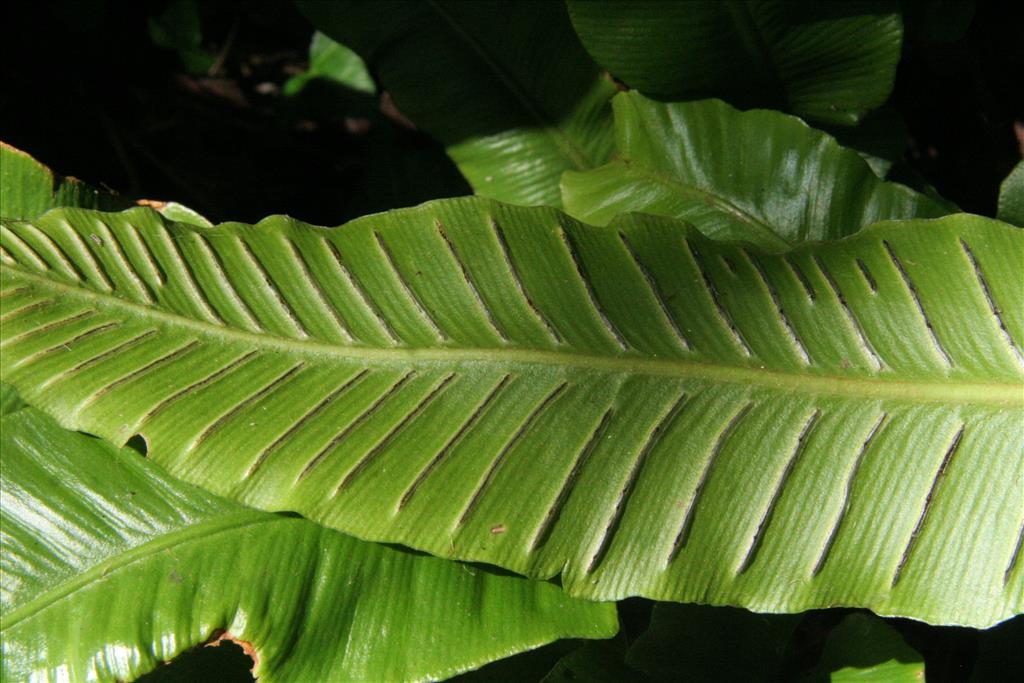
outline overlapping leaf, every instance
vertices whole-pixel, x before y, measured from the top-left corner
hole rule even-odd
[[[579,44],[562,3],[460,2],[441,0],[417,3],[353,1],[297,3],[322,32],[360,54],[405,116],[442,142],[477,194],[517,204],[559,205],[558,180],[564,170],[591,168],[607,161],[613,143],[608,101],[615,90]]]
[[[633,215],[602,229],[581,224],[552,209],[529,209],[464,198],[368,217],[330,231],[282,218],[203,229],[171,223],[143,209],[113,215],[70,210],[3,227],[3,376],[62,421],[121,443],[137,433],[147,439],[151,458],[182,478],[264,509],[290,509],[369,539],[401,542],[442,556],[485,561],[537,577],[559,576],[570,593],[604,600],[633,594],[779,611],[846,604],[943,623],[990,625],[1022,610],[1024,583],[1020,549],[1024,510],[1005,504],[1020,494],[1024,372],[1020,341],[1024,338],[1024,233],[1003,223],[970,216],[879,225],[837,243],[809,245],[775,256],[741,243],[714,243],[676,220]]]
[[[0,187],[4,188],[0,196],[0,217],[11,219],[31,219],[56,206],[75,206],[111,210],[126,208],[133,203],[113,194],[88,185],[74,178],[59,176],[28,154],[0,140]]]
[[[998,219],[1024,227],[1024,161],[1020,161],[1014,168],[1001,185],[998,203]]]
[[[951,207],[899,184],[881,181],[857,152],[840,147],[832,137],[808,126],[795,117],[768,110],[741,112],[718,100],[670,104],[657,103],[633,92],[618,94],[613,101],[619,159],[589,172],[565,172],[561,183],[565,210],[584,221],[605,225],[620,213],[641,212],[687,219],[707,235],[720,239],[747,240],[767,249],[778,250],[809,240],[835,239],[852,234],[874,221],[897,218],[936,217],[951,212]]]
[[[650,627],[632,644],[625,661],[632,667],[644,673],[647,681],[686,681],[694,683],[712,683],[723,680],[746,681],[757,683],[786,680],[782,667],[785,650],[800,620],[800,616],[752,614],[744,610],[715,608],[702,605],[682,605],[660,604],[653,609]]]
[[[583,44],[596,61],[628,85],[652,95],[674,99],[720,97],[742,107],[756,106],[782,109],[819,122],[844,125],[856,124],[869,110],[884,103],[892,88],[901,47],[902,25],[896,2],[853,2],[839,3],[783,0],[675,1],[657,0],[567,0],[571,18]]]
[[[0,217],[18,220],[31,220],[56,207],[72,207],[114,210],[127,208],[136,203],[107,190],[99,189],[72,177],[62,177],[27,153],[0,140]],[[191,209],[175,202],[152,201],[145,200],[137,203],[152,207],[172,220],[207,226],[212,225],[207,219]]]
[[[609,637],[616,631],[615,606],[571,599],[556,586],[489,572],[360,541],[296,517],[253,511],[172,479],[131,451],[119,451],[103,441],[66,431],[35,410],[24,410],[2,420],[4,532],[2,543],[2,663],[4,680],[131,680],[184,650],[224,631],[253,648],[257,661],[254,673],[263,681],[364,680],[368,681],[437,679],[561,637]]]
[[[820,662],[808,681],[830,681],[834,683],[858,682],[866,680],[881,683],[916,683],[924,679],[925,667],[922,655],[908,646],[897,630],[876,617],[865,614],[851,614],[832,630],[826,642]]]

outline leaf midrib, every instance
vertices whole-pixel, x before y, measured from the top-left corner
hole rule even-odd
[[[340,346],[312,340],[302,340],[230,328],[149,307],[115,296],[56,281],[13,265],[6,265],[20,276],[73,297],[90,300],[103,308],[119,307],[134,312],[137,317],[160,320],[172,326],[189,328],[204,336],[247,342],[250,348],[267,347],[314,357],[333,356],[345,361],[361,360],[380,365],[441,362],[466,364],[471,362],[572,367],[616,374],[664,376],[759,387],[771,390],[872,400],[897,400],[926,403],[972,404],[1024,408],[1024,382],[906,380],[872,377],[849,377],[741,366],[682,359],[603,355],[577,351],[547,351],[517,348],[492,349],[472,348],[377,348]]]
[[[216,516],[168,533],[104,560],[41,594],[5,615],[0,633],[5,632],[49,607],[113,573],[145,560],[168,548],[206,540],[215,535],[260,524],[268,524],[291,519],[247,509],[242,509],[234,513]]]

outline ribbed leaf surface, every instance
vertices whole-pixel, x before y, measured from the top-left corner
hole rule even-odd
[[[973,216],[878,225],[837,243],[809,245],[775,256],[738,243],[714,243],[681,222],[636,214],[603,229],[581,224],[552,209],[526,209],[466,198],[373,216],[328,231],[277,216],[254,226],[189,227],[140,209],[114,215],[68,210],[3,227],[3,377],[64,422],[120,442],[142,433],[155,460],[182,478],[265,509],[290,509],[365,538],[400,542],[444,556],[485,561],[535,576],[558,576],[574,595],[605,599],[638,594],[664,599],[736,604],[770,612],[846,604],[943,623],[992,624],[1021,610],[1024,584],[1020,555],[1024,341],[1024,232]]]
[[[586,172],[566,172],[561,180],[565,211],[589,223],[606,224],[622,212],[642,212],[687,219],[707,235],[720,239],[747,240],[769,250],[781,250],[808,240],[838,239],[876,221],[899,218],[936,217],[952,212],[952,208],[899,184],[881,181],[859,154],[838,144],[835,139],[792,116],[769,110],[741,112],[718,100],[663,104],[629,91],[613,99],[618,160]]]
[[[616,90],[580,46],[562,2],[515,2],[430,0],[423,2],[349,0],[332,2],[298,2],[318,29],[361,55],[405,116],[441,142],[477,194],[511,203],[559,205],[558,181],[563,170],[583,170],[605,163],[612,148],[612,129],[608,101]]]
[[[24,410],[2,421],[4,532],[2,538],[0,602],[2,609],[2,667],[4,680],[130,680],[222,631],[250,644],[258,661],[255,672],[260,681],[434,680],[561,637],[608,637],[616,631],[615,606],[571,599],[556,586],[487,572],[354,539],[299,518],[254,511],[176,481],[132,451],[121,452],[101,440],[66,431],[35,410]]]
[[[758,106],[784,109],[813,120],[840,125],[855,125],[869,110],[885,102],[893,86],[902,38],[902,24],[896,2],[825,2],[782,0],[567,0],[571,18],[583,44],[596,61],[629,86],[668,99],[720,97],[742,107]]]

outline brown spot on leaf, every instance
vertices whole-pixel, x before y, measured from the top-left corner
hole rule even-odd
[[[490,530],[491,535],[497,535],[505,533],[507,529],[504,524],[500,524],[493,526]]]

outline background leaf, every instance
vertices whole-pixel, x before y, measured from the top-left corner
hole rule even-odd
[[[154,44],[175,52],[186,70],[191,73],[202,74],[212,69],[217,63],[215,56],[202,49],[202,19],[199,6],[194,0],[170,0],[161,14],[148,20],[149,35]]]
[[[404,115],[443,144],[477,194],[516,204],[559,204],[558,180],[564,169],[588,169],[605,162],[613,146],[608,101],[616,88],[603,77],[579,44],[562,3],[454,2],[440,0],[420,3],[350,1],[297,3],[318,29],[360,54]]]
[[[469,197],[368,217],[332,231],[283,218],[206,228],[170,223],[143,209],[108,215],[68,209],[0,230],[3,261],[2,377],[66,424],[121,443],[142,433],[152,459],[189,481],[267,510],[289,509],[368,539],[399,542],[443,556],[483,561],[537,577],[557,576],[573,595],[615,600],[629,595],[741,605],[764,612],[847,604],[931,622],[988,625],[1010,617],[1024,602],[1024,572],[1018,551],[1024,511],[1004,509],[1021,478],[1024,303],[1017,277],[1024,269],[1024,232],[974,216],[876,225],[838,243],[812,244],[775,256],[747,246],[710,241],[678,221],[634,214],[605,229],[585,226],[552,209],[512,207]]]
[[[328,80],[357,92],[372,94],[376,94],[376,86],[362,59],[350,49],[332,40],[318,30],[314,33],[309,52],[309,67],[307,71],[291,78],[285,85],[283,90],[285,95],[293,96],[303,89],[309,82],[318,79]]]
[[[557,587],[356,540],[293,516],[255,512],[175,481],[132,451],[120,451],[100,440],[62,430],[53,421],[32,409],[2,419],[4,536],[2,557],[3,665],[4,679],[130,680],[185,649],[226,631],[255,650],[260,681],[359,680],[418,680],[440,678],[560,637],[609,637],[616,631],[615,606],[570,599]]]
[[[867,614],[853,614],[846,617],[829,635],[816,671],[809,680],[839,683],[862,681],[917,683],[924,680],[925,668],[922,656],[906,644],[898,631],[873,615]]]
[[[562,181],[563,204],[569,213],[589,223],[606,224],[621,213],[639,212],[683,218],[714,239],[743,240],[775,252],[807,240],[838,239],[876,221],[895,218],[936,217],[952,211],[952,207],[897,184],[882,182],[856,152],[840,147],[834,139],[791,116],[765,110],[741,112],[718,100],[670,104],[654,102],[635,92],[617,94],[613,102],[619,159],[590,172],[565,172]]]
[[[999,219],[1024,228],[1024,161],[1020,161],[1014,168],[1001,185],[1000,189],[998,207],[998,214]]]
[[[591,647],[586,642],[561,658],[549,673],[542,679],[540,683],[563,683],[567,681],[585,681],[589,683],[622,683],[641,680],[641,674],[625,665],[626,643],[621,635],[615,639],[603,642],[597,647]]]
[[[132,202],[117,196],[111,192],[97,189],[74,178],[59,176],[28,154],[0,141],[0,188],[4,188],[0,196],[0,217],[16,220],[30,220],[57,206],[71,206],[112,210],[122,209],[131,206]]]
[[[108,210],[124,209],[136,204],[148,206],[171,219],[196,225],[211,226],[211,222],[193,210],[178,203],[146,200],[135,202],[121,197],[112,191],[95,188],[73,177],[61,177],[30,155],[1,141],[0,143],[0,217],[15,220],[31,220],[56,207],[75,207]]]
[[[744,610],[696,605],[658,604],[654,609],[650,628],[631,646],[626,661],[629,666],[645,673],[653,681],[675,681],[710,682],[726,680],[765,681],[781,680],[784,650],[801,618],[797,615],[774,615],[752,614]]]
[[[892,89],[900,53],[902,25],[896,2],[731,1],[601,0],[567,0],[571,18],[583,44],[597,62],[629,86],[665,99],[720,97],[740,107],[769,107],[783,109],[814,121],[843,125],[857,124],[868,111],[884,103]]]
[[[978,657],[970,678],[973,683],[981,683],[998,680],[1011,672],[1024,670],[1024,652],[1019,644],[1024,641],[1024,615],[1019,615],[1004,623],[980,633],[978,639]]]

